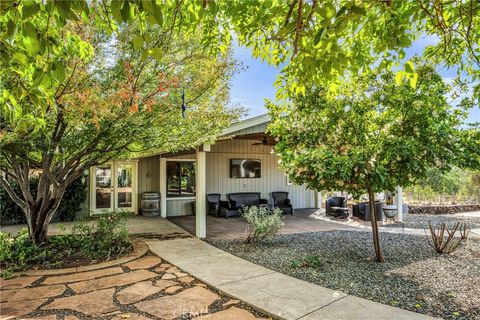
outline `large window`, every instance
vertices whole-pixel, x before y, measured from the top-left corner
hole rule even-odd
[[[190,161],[167,161],[167,197],[195,197],[195,163]]]

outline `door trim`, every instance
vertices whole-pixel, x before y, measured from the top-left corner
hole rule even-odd
[[[111,161],[104,164],[111,165],[112,175],[112,188],[113,186],[111,205],[110,210],[115,210],[119,209],[117,200],[118,196],[117,190],[118,186],[116,182],[117,180],[117,165],[128,164],[132,165],[132,212],[137,215],[138,213],[138,160],[122,160],[120,161]],[[90,215],[93,215],[101,213],[101,211],[109,209],[96,209],[96,166],[92,166],[89,170],[89,207]]]

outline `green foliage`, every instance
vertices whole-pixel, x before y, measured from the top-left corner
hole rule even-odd
[[[313,268],[317,269],[322,267],[323,263],[319,255],[307,255],[298,259],[292,259],[291,262],[291,267],[295,269],[302,268]]]
[[[275,236],[279,230],[284,224],[282,220],[283,220],[282,211],[276,207],[272,210],[262,207],[251,206],[246,209],[242,214],[242,216],[246,221],[249,226],[248,227],[246,241],[247,243],[251,243],[271,237]]]
[[[60,221],[62,222],[75,220],[77,212],[81,205],[85,202],[87,195],[87,188],[86,183],[80,178],[72,182],[67,188],[57,211],[52,221]],[[9,197],[4,188],[0,188],[0,220],[3,223],[7,221],[11,221],[15,223],[26,223],[26,218],[24,213],[20,207]],[[37,194],[38,178],[32,178],[30,181],[30,189],[34,197]],[[21,195],[21,191],[17,183],[11,181],[11,187],[17,195]]]
[[[467,165],[478,166],[480,162],[478,150],[465,154],[464,140],[465,132],[461,126],[465,117],[464,100],[454,108],[447,103],[447,94],[450,88],[444,83],[442,78],[429,67],[419,67],[417,88],[413,88],[405,81],[398,85],[394,81],[394,73],[382,73],[374,77],[369,77],[350,86],[351,95],[340,96],[335,100],[327,100],[327,92],[322,89],[313,89],[304,97],[299,97],[286,107],[268,104],[273,120],[269,127],[270,132],[280,139],[274,150],[280,157],[281,166],[289,173],[289,178],[297,184],[306,184],[310,189],[331,191],[338,190],[345,190],[358,197],[370,189],[374,192],[385,190],[394,190],[396,186],[409,186],[424,178],[429,168],[434,167],[447,171],[454,165],[465,166],[465,158],[472,160]]]
[[[34,267],[47,268],[55,268],[62,267],[63,263],[72,259],[87,260],[107,259],[111,257],[128,253],[132,247],[128,237],[128,232],[126,224],[126,219],[129,214],[125,212],[107,212],[100,215],[93,221],[76,221],[69,234],[50,236],[47,243],[38,245],[30,240],[27,229],[23,229],[15,236],[0,232],[0,262],[3,269],[2,277],[9,277],[15,272]]]

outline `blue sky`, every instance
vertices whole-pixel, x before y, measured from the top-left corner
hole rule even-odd
[[[234,105],[240,105],[246,108],[248,113],[248,118],[267,113],[264,104],[264,99],[267,98],[275,101],[275,97],[276,89],[273,84],[279,72],[276,68],[252,57],[249,49],[242,47],[235,47],[234,52],[236,59],[244,65],[245,69],[236,74],[232,81],[231,94],[231,103]],[[407,57],[421,53],[424,47],[433,43],[436,39],[429,37],[424,37],[414,42],[411,48],[407,50]],[[480,122],[480,110],[478,107],[470,111],[468,122]],[[439,72],[447,81],[456,77],[456,70],[452,69],[444,69]]]

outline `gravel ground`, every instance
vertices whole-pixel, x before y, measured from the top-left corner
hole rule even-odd
[[[449,255],[437,255],[426,242],[426,236],[382,233],[381,240],[386,262],[382,264],[373,262],[373,242],[371,232],[333,231],[325,232],[281,235],[270,241],[249,245],[240,240],[210,240],[211,244],[242,258],[282,273],[326,287],[340,290],[346,293],[409,310],[447,319],[480,319],[480,240],[470,239],[459,247],[457,251]],[[310,255],[317,255],[321,262],[319,267],[293,267],[290,261]]]
[[[471,217],[459,216],[454,214],[442,215],[416,214],[408,214],[404,219],[403,223],[386,224],[385,227],[396,227],[403,226],[409,228],[423,229],[428,228],[430,220],[433,226],[438,226],[442,223],[446,223],[446,227],[451,227],[457,222],[466,223],[469,228],[480,228],[480,217]]]

